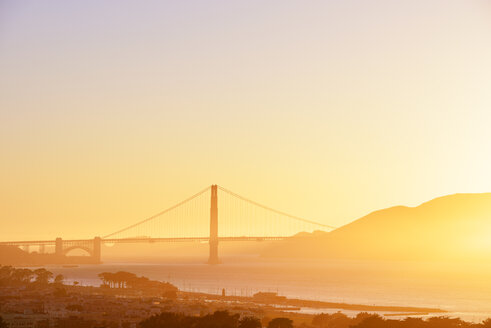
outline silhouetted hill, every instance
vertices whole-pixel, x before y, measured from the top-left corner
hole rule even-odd
[[[491,192],[482,194],[457,194],[437,198],[416,207],[398,206],[374,212],[340,228],[329,233],[323,232],[316,232],[312,234],[301,234],[282,242],[271,246],[263,252],[263,256],[272,257],[292,257],[366,259],[400,260],[453,260],[458,259],[475,260],[491,258]]]
[[[17,247],[11,246],[6,246],[0,245],[0,263],[3,264],[17,264],[24,263],[29,261],[29,254],[22,250]]]

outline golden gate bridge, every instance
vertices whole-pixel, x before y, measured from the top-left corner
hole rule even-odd
[[[168,242],[209,242],[209,255],[208,264],[219,264],[218,247],[219,243],[230,241],[264,241],[281,240],[291,237],[300,232],[312,232],[316,230],[331,231],[335,227],[295,216],[282,212],[248,199],[218,185],[211,185],[179,203],[167,209],[133,224],[101,237],[89,239],[66,240],[59,238],[52,240],[14,241],[0,242],[0,245],[16,246],[21,247],[28,251],[31,246],[39,247],[39,252],[44,253],[47,247],[54,247],[54,254],[61,259],[74,249],[82,249],[90,255],[94,263],[101,263],[101,244]]]

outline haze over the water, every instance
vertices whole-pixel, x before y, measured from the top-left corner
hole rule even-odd
[[[339,227],[372,211],[395,205],[415,206],[436,197],[456,193],[490,192],[491,180],[491,110],[491,4],[486,0],[338,1],[287,2],[283,1],[27,1],[0,1],[0,217],[2,225],[0,240],[19,240],[45,238],[89,238],[111,232],[168,207],[215,182],[276,209]]]

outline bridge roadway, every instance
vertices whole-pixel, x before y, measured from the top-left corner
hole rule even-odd
[[[133,238],[100,239],[102,243],[109,243],[113,244],[118,243],[144,243],[167,242],[208,242],[210,238],[208,237],[190,237],[168,238],[148,238],[142,237],[138,238],[137,237]],[[269,236],[265,237],[249,237],[244,236],[240,237],[218,237],[218,242],[235,241],[274,241],[283,240],[292,236],[279,236],[273,237]],[[0,242],[0,245],[9,246],[27,246],[56,245],[56,240],[32,240],[28,241],[6,241]],[[93,242],[94,239],[63,239],[64,244],[65,243],[79,244]]]

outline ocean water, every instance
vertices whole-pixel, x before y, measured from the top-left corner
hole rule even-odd
[[[226,258],[221,265],[207,265],[201,260],[191,260],[187,262],[151,263],[106,263],[99,265],[81,265],[77,267],[49,267],[55,274],[62,273],[68,282],[78,281],[83,285],[99,285],[100,281],[96,274],[103,272],[129,271],[152,279],[171,282],[182,290],[219,294],[224,287],[228,295],[250,296],[259,291],[272,291],[291,298],[296,298],[370,305],[410,306],[440,308],[450,312],[446,315],[476,322],[491,317],[491,264],[473,264],[354,261],[281,261],[271,262],[255,258]],[[324,312],[336,312],[338,309],[313,309],[303,308],[303,312],[313,313]],[[342,311],[349,315],[356,315],[354,311]]]

